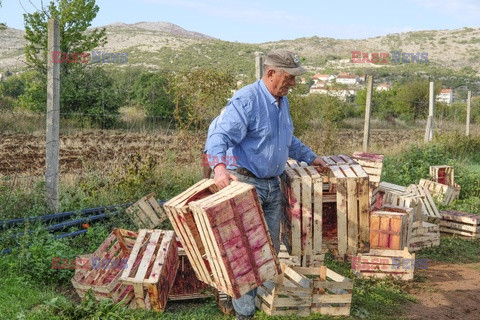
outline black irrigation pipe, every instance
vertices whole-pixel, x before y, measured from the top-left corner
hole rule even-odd
[[[69,227],[89,222],[91,222],[113,216],[117,215],[122,211],[115,211],[111,212],[108,212],[83,218],[73,220],[52,225],[45,227],[45,230],[49,231],[53,231],[65,229]],[[16,238],[25,234],[24,232],[22,232],[12,235],[8,236],[11,238]],[[31,230],[26,233],[30,234],[34,232],[35,231]]]
[[[23,223],[27,222],[43,221],[41,222],[60,221],[65,220],[73,216],[78,215],[82,216],[97,213],[102,213],[106,211],[111,211],[116,210],[119,208],[123,208],[127,207],[133,203],[127,203],[127,204],[107,206],[100,207],[66,212],[51,214],[44,215],[35,217],[25,218],[20,218],[0,221],[0,230],[5,229],[12,226]]]

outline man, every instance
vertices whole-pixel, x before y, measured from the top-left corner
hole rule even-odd
[[[230,180],[237,180],[255,185],[275,249],[279,252],[280,242],[280,222],[282,215],[282,196],[279,184],[279,176],[283,173],[288,157],[314,165],[320,164],[320,158],[309,148],[293,135],[293,125],[289,110],[289,103],[286,96],[290,88],[296,85],[295,77],[307,72],[299,63],[299,56],[288,50],[279,49],[269,52],[265,59],[262,79],[239,90],[234,95],[227,105],[221,117],[216,119],[210,127],[206,145],[206,155],[212,159],[227,159],[227,150],[232,154],[235,160],[235,167],[227,161],[220,161],[216,163],[210,163],[215,173],[214,180],[218,187],[223,188],[230,184]],[[252,319],[255,311],[255,298],[256,290],[252,290],[238,299],[233,299],[233,303],[238,319]]]

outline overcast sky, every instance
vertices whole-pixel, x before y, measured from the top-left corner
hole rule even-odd
[[[480,26],[480,0],[444,0],[362,1],[317,1],[295,0],[291,1],[279,0],[254,1],[250,0],[237,1],[223,0],[202,0],[198,1],[184,0],[96,0],[100,9],[96,19],[92,21],[92,26],[101,26],[116,22],[133,23],[144,21],[153,22],[171,22],[188,30],[200,32],[223,40],[256,43],[314,36],[342,39],[359,39],[407,31],[450,29]],[[23,30],[23,14],[25,10],[30,13],[36,11],[35,6],[40,7],[41,0],[3,0],[3,6],[0,10],[0,22],[6,22],[7,26]]]

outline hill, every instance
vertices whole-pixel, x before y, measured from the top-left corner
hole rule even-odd
[[[135,24],[115,23],[105,26],[108,38],[107,46],[97,49],[103,52],[128,52],[128,64],[118,65],[123,68],[129,66],[138,66],[150,69],[166,69],[171,70],[186,69],[198,66],[211,66],[231,69],[238,73],[253,74],[253,59],[255,50],[265,52],[273,48],[289,48],[299,52],[304,60],[303,64],[313,72],[319,68],[326,68],[354,70],[360,68],[397,67],[399,65],[376,65],[361,63],[351,63],[352,51],[358,51],[366,53],[400,51],[411,53],[427,52],[429,61],[428,67],[421,64],[409,65],[403,64],[402,67],[417,70],[428,68],[448,68],[467,75],[480,75],[480,28],[466,28],[454,30],[436,30],[408,32],[357,40],[342,40],[330,38],[313,37],[256,44],[223,41],[194,31],[189,31],[168,22],[140,22]],[[24,31],[8,28],[0,32],[0,72],[4,70],[17,71],[25,68],[23,50],[24,40]]]

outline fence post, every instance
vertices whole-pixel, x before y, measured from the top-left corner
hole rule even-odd
[[[469,136],[470,134],[470,121],[471,103],[471,91],[468,91],[467,102],[467,109],[466,126],[466,136]]]
[[[425,137],[424,139],[425,143],[429,142],[433,140],[433,135],[434,117],[433,119],[434,111],[434,97],[435,99],[434,92],[434,82],[432,81],[430,82],[429,95],[429,114],[427,120],[427,124],[425,133]]]
[[[45,176],[46,184],[46,202],[48,209],[58,212],[58,195],[59,173],[59,131],[60,97],[60,64],[53,61],[52,51],[60,51],[60,39],[59,22],[55,19],[49,19],[48,24],[48,41],[47,64],[47,104],[46,127],[46,172]]]
[[[373,76],[368,76],[367,85],[366,107],[365,112],[364,132],[363,147],[363,152],[368,152],[369,143],[370,137],[370,120],[371,106],[372,100],[373,80]]]
[[[261,79],[263,75],[263,64],[264,60],[263,53],[261,52],[255,52],[255,75],[257,80]]]

